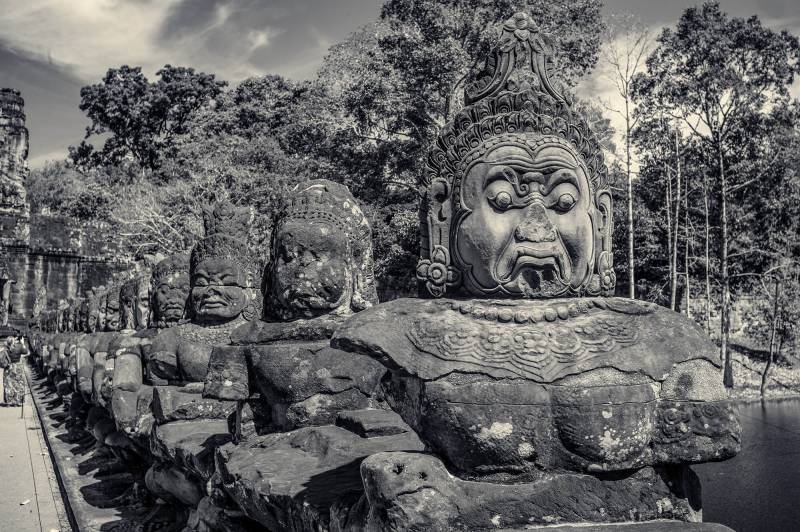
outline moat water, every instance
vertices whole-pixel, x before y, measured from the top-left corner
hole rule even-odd
[[[741,453],[728,462],[707,464],[693,468],[701,479],[703,490],[703,521],[722,523],[738,532],[769,531],[791,531],[800,530],[800,398],[740,404],[740,413],[743,432]]]

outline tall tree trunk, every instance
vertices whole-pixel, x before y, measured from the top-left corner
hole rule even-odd
[[[667,233],[668,255],[667,253],[669,275],[670,293],[672,292],[672,285],[674,281],[673,271],[672,250],[672,185],[672,179],[670,169],[666,161],[664,164],[666,179],[666,199]]]
[[[779,295],[780,280],[776,277],[775,282],[773,309],[773,313],[771,325],[771,333],[769,349],[769,356],[762,375],[760,390],[760,394],[763,399],[766,390],[768,375],[769,371],[774,360],[775,350],[775,341],[778,321]]]
[[[679,222],[679,213],[681,201],[681,171],[679,147],[679,140],[677,128],[676,127],[675,134],[676,177],[675,198],[674,233],[673,240],[671,262],[671,287],[670,308],[677,312],[677,282],[678,278],[677,265],[678,246]]]
[[[689,188],[689,180],[688,177],[684,181],[685,185],[684,200],[684,215],[685,220],[684,225],[684,237],[685,241],[684,258],[685,280],[685,313],[688,318],[691,318],[691,314],[689,306],[690,300],[690,278],[689,263],[690,249],[689,226],[689,210],[688,206]]]
[[[721,358],[724,363],[724,371],[723,380],[725,387],[733,388],[733,380],[731,354],[728,348],[730,327],[730,283],[728,267],[728,243],[727,194],[727,186],[723,156],[721,143],[721,139],[717,138],[717,145],[721,192],[721,222],[722,238],[721,244],[722,248],[721,257],[722,295],[721,324]]]
[[[627,185],[627,211],[628,245],[628,268],[629,298],[633,299],[636,297],[635,292],[634,251],[634,235],[633,212],[632,172],[631,169],[631,146],[630,139],[631,129],[629,107],[629,101],[626,97],[625,104],[626,134],[626,163]]]
[[[708,177],[704,172],[703,185],[704,197],[705,255],[704,259],[705,269],[705,325],[706,333],[710,335],[711,300],[710,265],[710,233]]]

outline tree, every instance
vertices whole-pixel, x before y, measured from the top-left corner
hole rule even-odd
[[[199,73],[190,68],[167,65],[156,73],[160,78],[155,82],[149,82],[139,67],[124,66],[109,69],[101,83],[82,87],[80,109],[86,113],[91,122],[80,145],[70,148],[70,159],[81,168],[90,168],[105,164],[117,164],[127,159],[133,159],[142,169],[152,171],[158,169],[163,159],[172,153],[176,136],[187,132],[186,126],[192,114],[218,96],[226,82],[216,81],[213,74]],[[101,150],[97,150],[87,141],[91,136],[108,134]]]
[[[632,87],[634,78],[642,69],[651,45],[651,37],[648,28],[629,15],[619,15],[614,18],[611,30],[607,33],[601,56],[601,60],[608,69],[607,77],[612,83],[623,104],[621,109],[613,108],[606,104],[606,108],[621,115],[625,122],[625,129],[623,133],[625,145],[624,161],[627,186],[626,204],[628,285],[628,297],[635,298],[635,279],[633,174],[632,133],[637,124],[638,116],[634,114],[634,105]]]
[[[746,261],[746,269],[738,278],[751,281],[752,291],[761,295],[756,306],[757,315],[749,334],[758,342],[768,347],[768,358],[762,375],[761,396],[765,395],[771,367],[775,362],[792,356],[784,353],[784,345],[794,351],[797,344],[798,325],[800,321],[800,102],[795,101],[774,107],[765,121],[766,136],[760,144],[761,149],[769,155],[770,165],[753,173],[754,182],[750,185],[751,209],[757,213],[752,224],[760,230],[742,250],[742,256]]]
[[[734,384],[728,346],[731,293],[728,252],[730,247],[729,200],[731,186],[736,186],[737,176],[731,173],[732,166],[741,150],[733,141],[737,129],[758,121],[768,104],[786,97],[798,67],[799,48],[797,39],[785,31],[778,33],[763,27],[756,16],[747,19],[733,18],[722,12],[717,2],[708,2],[699,7],[688,8],[682,15],[675,30],[665,28],[657,39],[657,47],[647,60],[647,73],[636,78],[635,91],[639,99],[646,102],[645,107],[665,114],[678,122],[708,147],[709,163],[713,162],[719,186],[721,291],[721,356],[725,363],[724,382],[729,388]]]

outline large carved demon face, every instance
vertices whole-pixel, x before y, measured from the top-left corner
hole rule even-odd
[[[228,321],[239,316],[248,304],[248,299],[246,288],[249,284],[246,274],[234,261],[225,258],[209,257],[199,263],[194,269],[191,280],[191,300],[196,319],[201,322],[211,323]]]
[[[273,244],[273,261],[270,273],[270,297],[281,309],[272,309],[284,318],[299,317],[313,317],[330,312],[346,304],[352,291],[352,282],[348,259],[351,248],[343,232],[334,229],[326,223],[306,220],[290,220],[280,227]]]
[[[154,307],[153,312],[156,320],[170,323],[179,321],[184,317],[185,307],[189,294],[189,275],[185,272],[176,272],[163,278],[156,287],[153,296]]]
[[[469,168],[462,181],[461,196],[462,207],[457,215],[453,233],[456,266],[463,272],[466,289],[475,294],[493,293],[528,297],[548,297],[581,293],[591,280],[595,265],[596,243],[601,241],[600,232],[606,225],[602,212],[610,213],[610,208],[597,209],[586,171],[572,150],[559,142],[542,144],[534,153],[530,147],[510,143],[497,146]],[[611,201],[603,195],[602,201]]]

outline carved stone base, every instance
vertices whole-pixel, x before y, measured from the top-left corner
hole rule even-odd
[[[201,486],[210,478],[214,471],[214,452],[216,448],[231,441],[227,420],[203,419],[188,421],[176,421],[155,427],[151,437],[151,450],[155,457],[166,463],[171,463],[175,466],[198,478]]]
[[[449,474],[441,461],[432,455],[394,452],[371,455],[360,465],[369,507],[368,529],[383,530],[428,531],[521,529],[537,525],[552,525],[570,523],[616,523],[629,521],[674,520],[696,522],[701,520],[699,482],[688,466],[647,467],[634,472],[620,472],[597,475],[579,474],[547,474],[532,482],[513,484],[501,484],[461,480]]]

